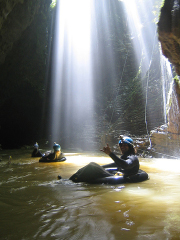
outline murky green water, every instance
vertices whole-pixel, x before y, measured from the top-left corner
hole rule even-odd
[[[66,154],[67,161],[60,163],[39,163],[38,158],[34,159],[30,157],[30,151],[20,150],[22,151],[0,151],[0,157],[2,160],[0,163],[0,210],[1,214],[0,227],[0,239],[12,240],[53,239],[66,239],[70,240],[83,239],[100,239],[104,240],[125,239],[180,239],[180,189],[179,185],[180,181],[180,160],[160,159],[140,159],[142,169],[148,172],[150,180],[141,183],[125,184],[121,184],[113,186],[107,185],[91,185],[83,183],[75,184],[67,179],[81,167],[92,161],[102,164],[111,163],[111,159],[100,153],[99,155],[85,154]],[[56,180],[59,173],[64,178],[61,180]],[[8,163],[10,155],[12,158],[11,163]]]

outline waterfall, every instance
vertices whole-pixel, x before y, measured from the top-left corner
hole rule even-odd
[[[162,55],[162,50],[161,52],[161,77],[163,89],[163,96],[164,120],[165,124],[167,124],[167,114],[169,111],[170,104],[170,100],[172,93],[173,75],[170,62]]]

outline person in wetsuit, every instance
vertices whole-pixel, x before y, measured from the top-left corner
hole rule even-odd
[[[37,142],[34,144],[34,149],[32,153],[31,157],[42,157],[43,156],[39,149],[39,146]]]
[[[43,155],[41,159],[40,158],[39,162],[54,162],[65,161],[66,159],[64,155],[65,154],[61,152],[61,146],[55,142],[54,143],[53,147],[54,151],[55,152],[48,152],[44,154]]]
[[[132,183],[144,181],[148,179],[148,174],[142,170],[139,169],[139,162],[138,158],[135,154],[135,150],[133,144],[133,140],[129,137],[121,137],[119,141],[119,146],[122,153],[122,155],[120,158],[115,155],[111,150],[108,144],[107,145],[107,146],[100,150],[102,151],[111,157],[114,161],[114,163],[109,164],[101,166],[99,164],[92,162],[82,168],[81,168],[68,179],[72,180],[74,182],[101,183],[115,184],[120,183]],[[115,168],[112,172],[112,167]]]
[[[139,160],[137,156],[135,154],[135,150],[133,145],[133,141],[130,137],[124,136],[125,137],[120,136],[119,145],[122,155],[120,158],[115,155],[111,150],[108,144],[107,145],[107,146],[100,150],[102,151],[108,155],[113,159],[114,163],[105,165],[103,165],[104,168],[108,168],[117,167],[119,171],[123,173],[124,177],[129,177],[134,175],[138,173],[139,169]]]

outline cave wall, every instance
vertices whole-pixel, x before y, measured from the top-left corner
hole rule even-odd
[[[0,3],[0,72],[1,76],[0,101],[0,142],[3,148],[12,148],[21,146],[25,144],[33,144],[36,140],[44,137],[44,127],[42,123],[45,123],[46,118],[43,114],[44,101],[46,98],[46,81],[48,77],[47,64],[49,43],[50,45],[49,36],[52,13],[48,11],[52,0],[2,0]],[[122,53],[126,54],[127,50],[121,43],[119,36],[121,36],[123,41],[127,46],[132,45],[131,39],[127,34],[127,23],[124,16],[123,25],[124,31],[122,35],[122,29],[118,27],[114,33],[115,24],[110,11],[110,17],[108,20],[112,26],[111,28],[112,32],[111,36],[113,44],[118,43],[119,45],[114,48],[114,53],[117,63],[117,80],[114,76],[115,83],[113,86],[112,76],[110,71],[108,71],[109,67],[108,59],[103,55],[99,62],[102,67],[102,70],[98,64],[97,68],[104,76],[95,79],[96,83],[100,80],[107,81],[106,88],[102,94],[104,96],[103,100],[104,108],[99,102],[99,92],[97,92],[97,102],[96,107],[100,106],[97,112],[103,118],[107,116],[106,125],[109,125],[108,117],[112,116],[112,135],[119,134],[126,124],[127,129],[132,129],[133,134],[144,133],[146,130],[144,120],[144,108],[143,104],[144,98],[141,91],[141,78],[136,76],[139,66],[133,66],[134,59],[133,50],[131,48],[127,62],[127,67],[123,77],[124,95],[128,96],[129,101],[123,97],[124,102],[118,99],[117,114],[112,114],[112,110],[111,106],[116,99],[113,95],[112,100],[110,94],[103,94],[115,88],[119,85],[119,79],[121,75],[124,62]],[[154,122],[152,122],[152,126],[161,121],[161,109],[159,105],[155,104],[150,105],[154,107],[150,111],[149,118],[153,115]],[[156,91],[158,85],[159,75],[156,73],[152,88],[156,90],[152,91],[153,99],[156,99],[158,95]],[[108,39],[104,40],[104,34],[102,33],[102,44],[99,44],[105,54],[104,48],[108,48]],[[100,125],[97,130],[102,134],[102,121],[98,118]],[[102,26],[98,21],[99,27],[98,35],[102,32]],[[123,114],[119,118],[119,113],[122,107]],[[155,54],[156,62],[160,62]],[[106,106],[108,101],[110,106]],[[107,127],[104,128],[107,133]],[[112,1],[108,2],[113,5]],[[118,0],[115,4],[119,4]],[[132,78],[132,82],[128,81]],[[106,96],[109,98],[107,102]],[[137,99],[133,103],[133,99]],[[130,89],[131,94],[128,94]],[[162,101],[157,101],[158,104]],[[120,119],[117,124],[117,119]]]
[[[172,63],[175,68],[177,74],[180,75],[180,8],[179,4],[180,4],[179,0],[165,0],[163,7],[161,8],[161,12],[158,24],[158,30],[159,40],[161,44],[162,51],[164,56],[168,58],[168,60]]]
[[[0,1],[0,67],[1,81],[0,96],[0,142],[3,148],[10,148],[22,146],[24,144],[32,144],[40,134],[43,103],[45,88],[47,54],[48,50],[48,25],[50,16],[49,9],[51,1],[49,0],[25,0],[27,1],[19,0]]]
[[[173,81],[173,83],[169,106],[169,109],[167,113],[168,121],[168,131],[174,134],[179,134],[180,132],[180,126],[179,122],[180,118],[180,96],[179,92],[180,92],[179,88],[180,84],[179,85],[180,65],[180,1],[178,0],[165,0],[164,3],[163,7],[161,8],[161,12],[158,24],[158,33],[159,39],[161,46],[163,55],[171,62],[178,76]]]
[[[167,125],[161,126],[157,128],[151,132],[151,137],[152,143],[154,150],[157,154],[157,156],[162,157],[174,157],[179,158],[180,152],[180,83],[179,79],[180,73],[180,0],[165,0],[161,10],[160,16],[158,24],[158,35],[162,50],[163,55],[167,58],[175,69],[177,75],[172,81],[172,91],[170,92],[169,105],[167,111],[167,121],[168,121]]]

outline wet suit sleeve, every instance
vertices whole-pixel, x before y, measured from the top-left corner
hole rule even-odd
[[[139,165],[139,163],[138,158],[134,155],[127,156],[127,160],[125,160],[116,156],[112,151],[109,156],[113,159],[117,166],[123,169],[130,169],[138,165]]]

